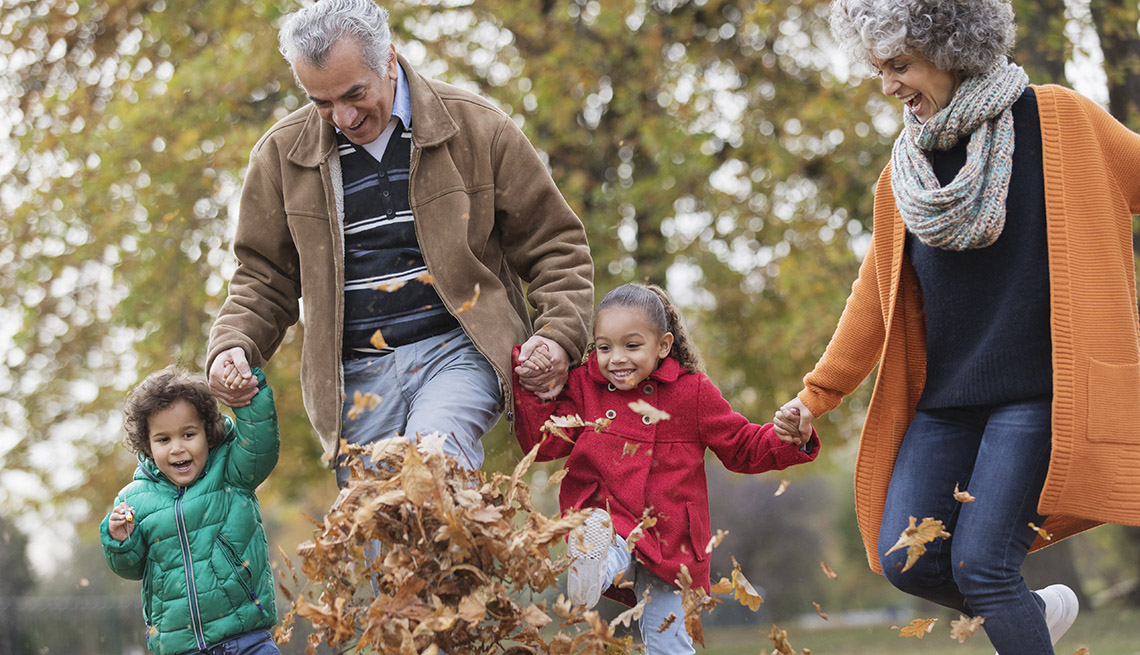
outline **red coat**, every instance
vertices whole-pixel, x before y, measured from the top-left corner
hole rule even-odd
[[[648,507],[657,521],[635,545],[635,556],[660,579],[673,583],[683,564],[687,566],[695,584],[709,590],[710,563],[706,548],[711,538],[707,483],[704,465],[705,448],[711,449],[730,471],[754,474],[814,460],[820,445],[814,432],[806,452],[777,438],[771,424],[755,425],[733,409],[705,374],[684,371],[674,358],[666,358],[648,379],[630,391],[615,390],[604,378],[592,353],[586,364],[571,370],[565,389],[555,401],[546,404],[520,387],[516,375],[514,383],[516,435],[525,453],[545,437],[540,427],[553,415],[577,414],[586,421],[607,417],[613,420],[600,434],[591,427],[565,430],[575,444],[550,435],[539,450],[539,462],[569,456],[559,498],[561,510],[597,507],[609,509],[616,532],[627,538]],[[650,425],[628,405],[641,399],[671,415],[671,419]],[[633,606],[635,599],[631,590],[610,588],[605,595]]]

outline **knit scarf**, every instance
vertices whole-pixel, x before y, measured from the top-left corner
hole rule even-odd
[[[986,73],[964,79],[948,105],[922,124],[909,110],[904,110],[904,128],[894,143],[891,162],[892,188],[897,206],[907,229],[928,246],[957,251],[988,246],[997,240],[1003,228],[1014,147],[1014,133],[1011,107],[1027,86],[1029,78],[1022,68],[1003,59]],[[926,151],[951,149],[966,135],[969,139],[966,161],[954,179],[944,187],[940,185]]]

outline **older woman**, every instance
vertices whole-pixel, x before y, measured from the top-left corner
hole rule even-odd
[[[831,12],[832,31],[840,44],[881,74],[883,92],[902,102],[904,126],[875,192],[873,239],[833,338],[798,395],[777,412],[776,425],[805,424],[837,406],[878,365],[878,380],[868,409],[855,470],[856,509],[870,565],[901,590],[984,619],[986,633],[1002,655],[1047,653],[1077,616],[1076,595],[1061,584],[1030,592],[1019,572],[1026,554],[1050,539],[1030,526],[1044,526],[1053,542],[1104,522],[1140,524],[1140,349],[1130,217],[1140,211],[1140,138],[1084,97],[1058,86],[1030,86],[1023,70],[1005,59],[1014,41],[1013,12],[1003,0],[835,0]],[[928,543],[928,552],[907,570],[905,549],[887,555],[913,517],[938,519],[953,536]],[[976,500],[957,500],[954,489],[967,490]]]

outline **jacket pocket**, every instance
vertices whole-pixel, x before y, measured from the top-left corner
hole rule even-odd
[[[1088,413],[1085,431],[1087,440],[1094,442],[1121,443],[1140,443],[1140,364],[1108,364],[1090,358],[1087,384],[1088,402]]]
[[[686,509],[688,517],[690,540],[694,558],[698,561],[705,561],[710,555],[705,551],[711,539],[711,529],[709,523],[709,517],[707,512],[701,512],[696,503],[692,502],[686,502]]]
[[[240,561],[236,551],[230,543],[219,535],[215,540],[228,563],[232,568],[234,577],[250,600],[261,610],[265,611],[253,588],[253,580],[248,564]]]

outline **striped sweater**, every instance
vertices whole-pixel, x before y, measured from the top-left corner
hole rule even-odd
[[[1049,517],[1043,527],[1054,537],[1051,543],[1038,538],[1034,550],[1105,522],[1140,525],[1140,348],[1132,241],[1132,213],[1140,213],[1140,136],[1128,130],[1093,102],[1063,87],[1035,85],[1041,126],[1047,232],[1053,379],[1051,466],[1037,508]],[[873,239],[832,340],[815,368],[806,377],[799,398],[816,417],[834,408],[878,366],[878,374],[865,421],[855,468],[856,512],[871,569],[881,572],[876,546],[887,490],[898,450],[925,383],[925,333],[922,298],[913,266],[904,255],[905,229],[892,197],[889,165],[879,180],[875,198]]]

